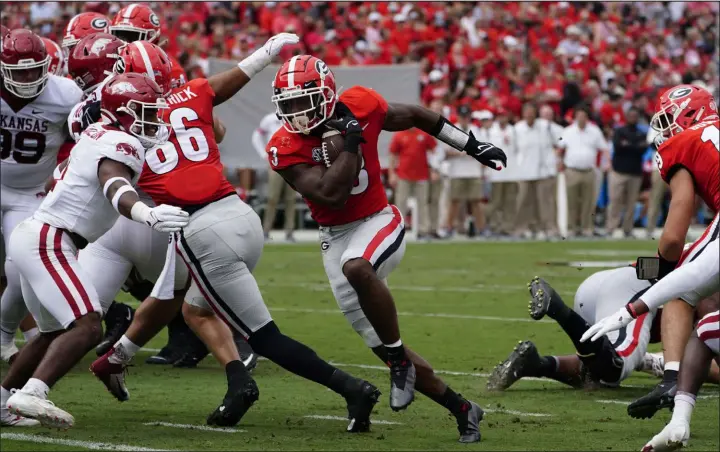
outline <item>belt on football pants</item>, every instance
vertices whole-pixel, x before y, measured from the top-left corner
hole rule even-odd
[[[206,207],[211,204],[231,196],[240,196],[236,192],[232,192],[211,201],[201,204],[184,206],[180,207],[185,211],[191,216],[198,211]]]
[[[69,236],[74,244],[78,250],[82,250],[83,249],[88,245],[88,241],[80,235],[76,233],[69,231],[65,229],[60,229]]]

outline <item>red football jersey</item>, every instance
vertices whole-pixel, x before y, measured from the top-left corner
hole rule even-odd
[[[169,204],[182,207],[205,204],[221,198],[236,191],[224,175],[224,171],[213,129],[213,99],[215,94],[206,79],[194,79],[170,92],[166,99],[170,108],[164,111],[162,115],[164,120],[172,126],[169,142],[146,151],[145,161],[138,187],[150,195],[156,204]]]
[[[306,199],[314,219],[322,226],[330,226],[346,224],[369,216],[385,208],[389,204],[381,179],[381,169],[378,154],[378,138],[381,133],[388,107],[387,102],[376,92],[371,89],[357,86],[344,92],[338,99],[350,109],[364,129],[363,133],[366,143],[361,145],[363,164],[348,201],[342,209],[335,209],[329,206],[316,203]],[[266,148],[269,161],[273,170],[280,170],[297,164],[324,165],[321,152],[321,138],[316,136],[291,133],[281,128],[273,135]]]
[[[720,132],[719,121],[715,120],[697,124],[670,138],[660,146],[656,155],[656,162],[662,178],[669,183],[670,178],[679,167],[683,167],[690,172],[695,182],[697,192],[706,204],[716,212],[720,211],[720,159],[719,138]]]

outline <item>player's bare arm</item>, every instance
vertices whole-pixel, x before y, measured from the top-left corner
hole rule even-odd
[[[216,142],[219,144],[223,142],[226,132],[226,127],[219,117],[213,114],[213,129]]]
[[[207,79],[215,94],[213,101],[214,106],[221,104],[233,96],[248,83],[253,76],[263,70],[281,50],[284,45],[297,43],[300,39],[297,35],[289,33],[281,33],[271,38],[259,49],[239,63],[237,67],[212,76]]]
[[[304,197],[312,201],[341,209],[351,194],[358,171],[358,155],[360,143],[364,142],[362,135],[362,129],[353,116],[347,116],[336,120],[328,121],[327,126],[341,132],[345,139],[344,149],[329,168],[321,166],[312,166],[305,164],[294,165],[279,171],[285,180],[293,186]]]
[[[692,176],[686,169],[680,168],[673,175],[669,183],[671,195],[671,199],[668,216],[659,243],[659,254],[662,262],[664,260],[674,264],[680,259],[688,230],[695,211],[695,201],[696,193]]]
[[[189,214],[178,207],[163,205],[152,208],[140,201],[137,193],[130,182],[133,176],[133,171],[127,166],[119,162],[109,159],[103,159],[98,167],[98,178],[106,197],[120,214],[130,219],[147,225],[161,232],[177,232],[188,223]]]
[[[473,134],[464,132],[452,124],[444,117],[426,108],[416,105],[400,104],[395,103],[389,104],[382,130],[393,131],[405,130],[415,127],[425,132],[459,151],[464,151],[484,165],[499,171],[507,165],[507,157],[501,149],[491,144],[477,141]]]

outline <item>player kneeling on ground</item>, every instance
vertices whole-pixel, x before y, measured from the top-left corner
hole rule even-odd
[[[188,214],[179,208],[165,205],[151,208],[139,201],[133,186],[138,180],[144,162],[146,149],[167,139],[167,127],[158,117],[159,110],[167,107],[158,84],[138,73],[114,76],[103,88],[102,108],[103,120],[87,129],[62,168],[62,176],[31,218],[18,225],[13,234],[8,253],[17,266],[20,274],[24,300],[37,322],[41,333],[24,347],[2,382],[2,403],[12,413],[35,419],[47,427],[68,428],[74,424],[74,417],[47,400],[48,390],[102,339],[101,308],[96,291],[76,257],[78,251],[97,239],[111,228],[120,214],[162,232],[176,232],[188,223]]]
[[[424,359],[405,346],[401,340],[395,304],[385,280],[402,258],[405,249],[403,217],[395,206],[389,205],[381,179],[378,152],[378,137],[382,131],[399,131],[416,127],[458,150],[466,152],[485,165],[498,170],[506,165],[506,157],[502,150],[488,143],[482,143],[454,126],[438,114],[419,106],[387,103],[376,91],[360,86],[353,87],[338,96],[334,75],[323,61],[310,55],[298,55],[285,62],[276,74],[272,99],[285,126],[274,134],[266,148],[271,167],[303,196],[320,228],[324,266],[339,307],[353,328],[380,359],[390,367],[391,383],[390,406],[395,411],[404,409],[412,403],[417,379],[418,390],[446,408],[456,417],[461,442],[480,441],[479,423],[483,416],[482,408],[453,391],[439,378]]]

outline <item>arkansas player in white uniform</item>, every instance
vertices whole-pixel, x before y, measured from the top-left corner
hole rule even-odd
[[[35,419],[47,427],[66,428],[73,426],[73,417],[47,400],[48,390],[76,364],[101,338],[101,308],[94,285],[76,258],[77,252],[106,233],[114,224],[119,214],[162,232],[175,232],[187,225],[188,215],[179,208],[165,205],[152,208],[141,202],[133,186],[140,178],[146,149],[163,142],[168,136],[167,125],[157,118],[160,110],[167,107],[161,90],[155,82],[140,74],[124,74],[115,76],[105,84],[101,106],[103,121],[88,128],[62,167],[62,176],[32,217],[21,223],[13,233],[8,252],[20,271],[23,296],[40,329],[41,334],[24,347],[2,382],[2,402],[11,413]],[[18,390],[10,396],[10,389]]]
[[[41,38],[26,29],[18,29],[10,32],[2,38],[2,53],[0,57],[0,67],[3,87],[0,108],[1,161],[0,166],[0,203],[2,215],[2,228],[6,251],[10,236],[15,226],[31,215],[43,199],[45,182],[55,168],[58,149],[68,138],[65,125],[70,109],[81,100],[82,92],[69,80],[49,73],[50,57]],[[14,342],[14,334],[20,321],[27,313],[21,294],[19,278],[12,262],[8,260],[5,264],[8,285],[2,296],[0,315],[0,341],[3,359],[8,359],[17,352]]]

